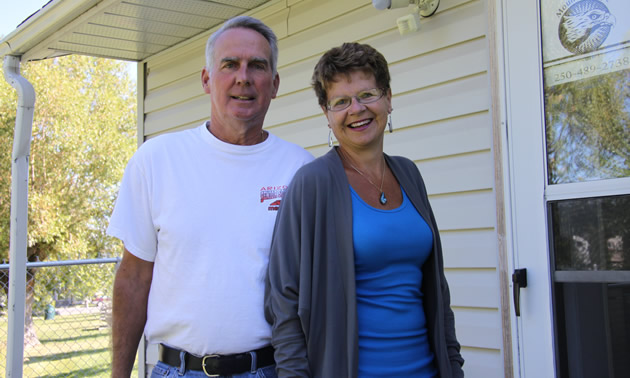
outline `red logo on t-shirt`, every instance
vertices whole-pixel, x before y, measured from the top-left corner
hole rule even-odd
[[[267,200],[276,200],[268,206],[268,211],[278,211],[281,201],[281,199],[284,195],[287,189],[287,185],[283,185],[279,186],[268,186],[260,188],[260,202],[262,203]]]
[[[265,201],[265,200],[282,198],[287,188],[287,185],[283,185],[281,186],[272,186],[262,187],[260,191],[260,201],[261,203]]]
[[[275,201],[269,205],[268,210],[271,211],[277,211],[279,208],[281,201],[282,200],[277,200]]]

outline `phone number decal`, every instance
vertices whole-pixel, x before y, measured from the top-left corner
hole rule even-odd
[[[551,86],[567,82],[585,79],[599,75],[605,74],[630,68],[630,53],[626,50],[621,54],[615,54],[614,58],[610,56],[600,56],[577,60],[546,68],[544,72],[546,86]]]

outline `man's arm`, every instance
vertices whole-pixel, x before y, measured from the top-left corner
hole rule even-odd
[[[153,270],[153,262],[143,260],[135,256],[125,249],[123,257],[115,278],[113,296],[113,321],[112,328],[113,350],[112,377],[130,377],[140,339],[143,333],[147,315],[147,305],[149,290],[151,285]]]

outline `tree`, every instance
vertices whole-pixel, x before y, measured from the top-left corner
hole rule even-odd
[[[99,58],[72,55],[22,65],[23,75],[35,86],[36,100],[30,158],[28,223],[28,261],[63,260],[113,256],[121,252],[119,244],[104,235],[125,165],[135,149],[136,111],[135,90],[121,62]],[[11,157],[17,100],[17,94],[4,80],[0,80],[0,203],[0,258],[7,261],[9,248]],[[104,283],[85,277],[95,278],[94,267],[84,266],[73,274],[60,277],[48,274],[45,269],[28,271],[26,314],[27,336],[36,341],[36,336],[31,333],[33,305],[44,305],[51,300],[33,289],[34,285],[47,286],[46,294],[53,290],[88,296]],[[36,272],[41,279],[35,280]]]
[[[630,176],[630,69],[619,71],[545,88],[545,105],[547,132],[547,146],[549,183],[554,184],[586,181]],[[620,61],[625,63],[627,58]]]

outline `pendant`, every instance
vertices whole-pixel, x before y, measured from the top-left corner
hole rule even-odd
[[[387,197],[386,199],[384,192],[381,192],[380,198],[379,200],[382,205],[386,205],[387,201]]]

